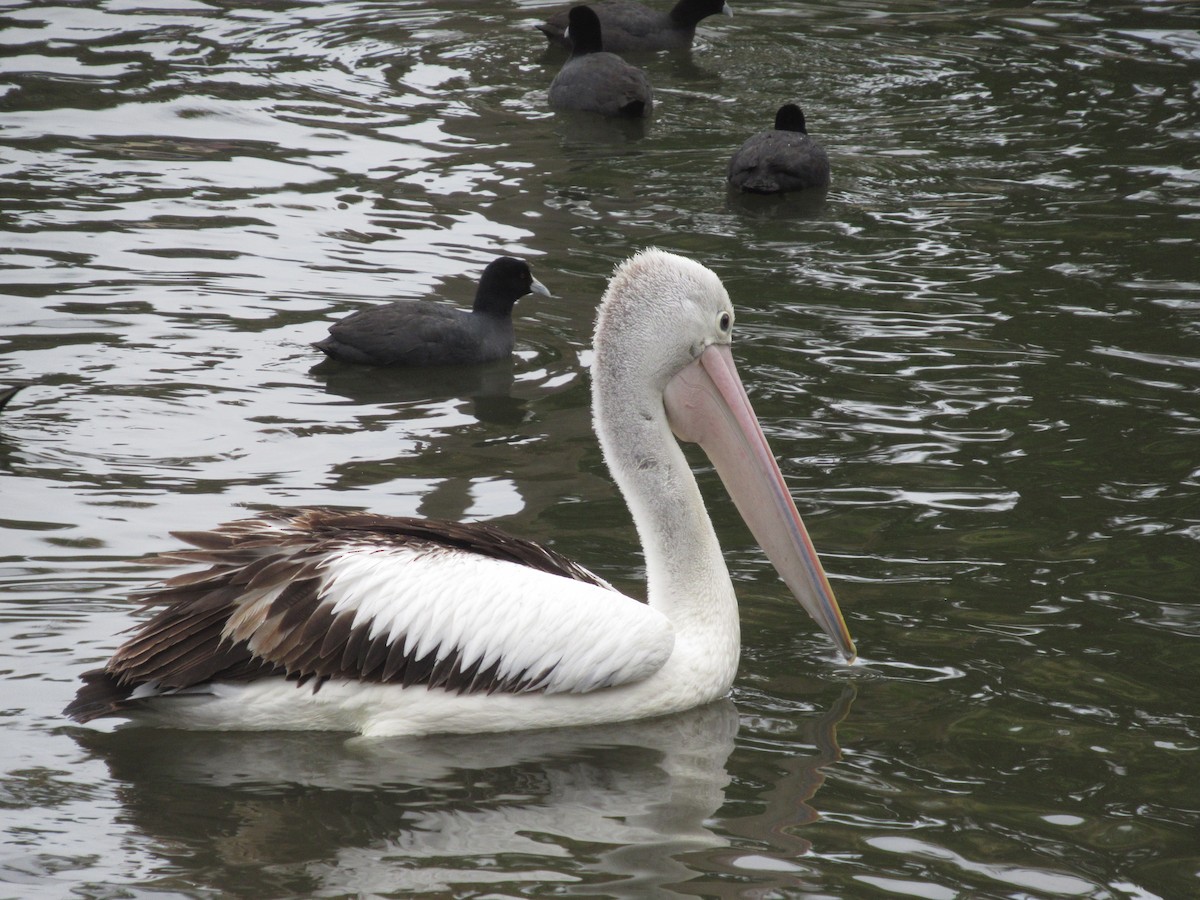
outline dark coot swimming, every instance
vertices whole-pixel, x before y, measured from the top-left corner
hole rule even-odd
[[[652,90],[645,73],[612,53],[604,51],[602,27],[596,13],[588,6],[576,6],[570,10],[568,31],[574,43],[572,54],[551,83],[548,94],[549,103],[556,108],[581,110],[610,116],[641,117],[649,114],[652,108]]]
[[[472,310],[468,312],[426,300],[404,300],[369,308],[353,314],[330,326],[330,336],[313,345],[334,359],[346,362],[382,366],[427,366],[484,363],[510,355],[515,344],[511,310],[518,299],[532,292],[550,296],[548,290],[533,277],[526,262],[512,257],[499,257],[486,267],[480,279]]]
[[[727,177],[730,186],[746,192],[768,194],[827,187],[830,182],[830,167],[825,149],[807,134],[804,115],[799,106],[788,103],[777,111],[774,129],[758,133],[746,141],[730,160]]]
[[[657,10],[631,0],[609,0],[592,6],[600,19],[605,49],[611,52],[645,51],[683,49],[691,46],[697,24],[705,18],[720,13],[732,16],[732,11],[726,0],[681,0],[668,12]],[[566,36],[570,11],[564,10],[553,15],[543,24],[537,26],[546,36],[551,45],[559,45],[570,49],[575,38]]]

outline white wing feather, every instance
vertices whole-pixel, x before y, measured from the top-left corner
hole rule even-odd
[[[479,672],[499,661],[498,678],[547,676],[529,686],[529,690],[579,693],[645,679],[663,666],[674,647],[674,630],[668,619],[648,606],[612,590],[508,562],[463,552],[366,545],[347,548],[326,564],[321,603],[332,605],[333,615],[353,609],[355,628],[369,624],[371,638],[386,632],[391,643],[402,639],[417,660],[435,649],[439,660],[458,650],[463,670],[480,660]]]

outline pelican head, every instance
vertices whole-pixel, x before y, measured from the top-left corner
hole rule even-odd
[[[679,441],[698,443],[708,456],[750,530],[798,601],[849,661],[857,654],[829,581],[740,380],[731,351],[735,312],[727,292],[714,272],[695,262],[651,247],[617,266],[597,316],[595,381],[597,430],[603,442],[608,418],[621,418],[622,424],[611,432],[636,436],[640,424],[664,423]],[[633,466],[654,467],[654,459],[638,459]],[[617,455],[610,446],[605,449],[609,457]],[[610,458],[610,465],[616,473],[619,465]]]

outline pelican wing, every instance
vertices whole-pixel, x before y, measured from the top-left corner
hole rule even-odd
[[[600,578],[546,547],[511,537],[490,526],[307,509],[278,511],[221,526],[211,532],[176,534],[196,548],[171,552],[149,561],[210,566],[176,576],[143,599],[161,608],[118,650],[103,669],[84,674],[86,685],[68,712],[81,720],[110,713],[148,693],[192,691],[208,683],[282,676],[318,687],[330,678],[459,692],[587,692],[643,679],[662,667],[674,646],[673,628],[663,615],[619,593]]]

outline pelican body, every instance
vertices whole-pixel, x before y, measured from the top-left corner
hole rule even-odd
[[[380,735],[483,732],[617,722],[671,713],[719,699],[731,689],[740,654],[739,613],[731,579],[693,474],[678,441],[696,442],[705,450],[750,528],[789,588],[848,660],[856,654],[833,592],[740,382],[730,350],[734,310],[717,276],[696,262],[650,248],[617,267],[599,308],[594,345],[593,418],[605,459],[629,507],[646,555],[646,602],[629,597],[554,551],[488,526],[316,509],[277,510],[201,532],[175,535],[192,546],[151,561],[206,566],[171,578],[145,598],[158,608],[102,668],[88,672],[67,714],[79,721],[117,715],[147,724],[216,729],[333,729]]]

